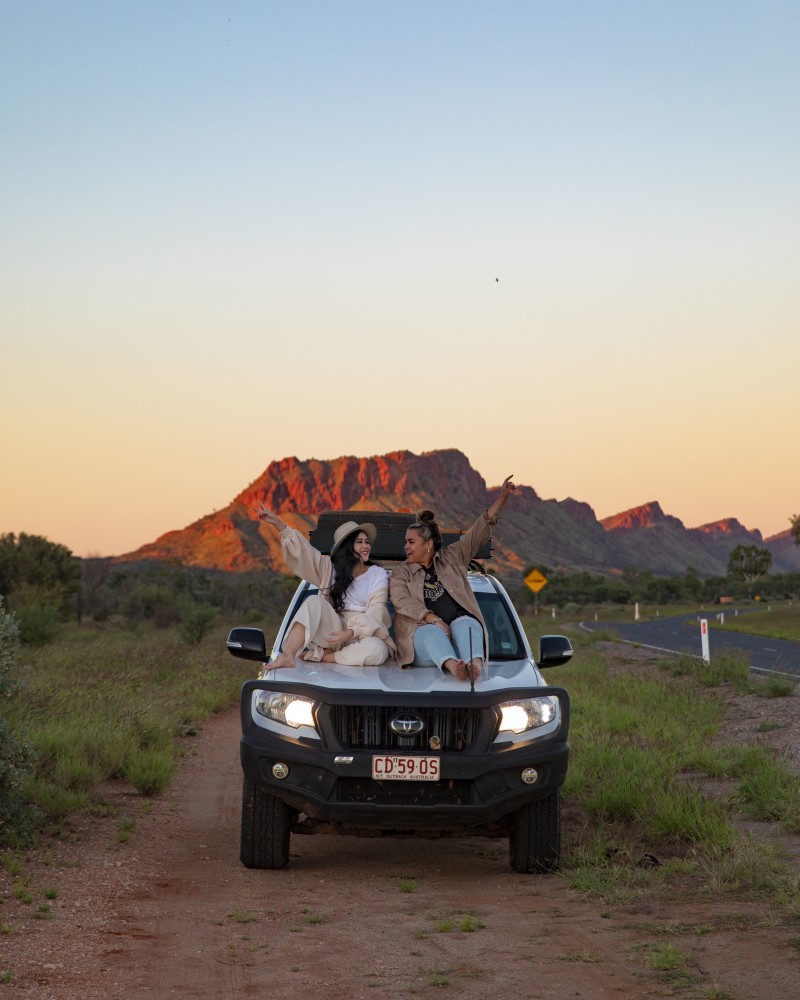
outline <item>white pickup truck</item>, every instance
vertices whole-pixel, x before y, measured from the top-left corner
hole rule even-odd
[[[540,670],[570,661],[573,647],[565,636],[542,636],[535,659],[518,616],[502,584],[476,564],[468,576],[488,629],[490,656],[474,687],[432,667],[399,668],[392,660],[376,668],[298,661],[294,668],[273,670],[243,684],[241,700],[242,737],[240,747],[244,778],[240,861],[249,868],[276,869],[288,864],[290,835],[328,830],[347,834],[440,836],[465,835],[509,838],[511,867],[518,872],[550,871],[558,865],[560,850],[560,787],[565,779],[568,757],[569,699],[565,689],[546,685]],[[350,520],[375,522],[379,532],[372,558],[384,561],[403,558],[402,540],[412,516],[358,511],[323,513],[311,541],[323,552],[337,524]],[[233,655],[265,663],[277,653],[301,603],[318,588],[302,580],[289,605],[269,655],[262,629],[233,628],[226,644]]]

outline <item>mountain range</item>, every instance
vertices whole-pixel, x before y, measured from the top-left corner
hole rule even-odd
[[[273,462],[225,508],[211,513],[182,529],[170,531],[135,551],[114,558],[114,562],[176,561],[188,566],[232,572],[265,570],[285,572],[276,531],[256,519],[252,509],[262,502],[292,526],[305,531],[315,526],[317,515],[326,510],[434,510],[443,528],[466,527],[497,495],[499,486],[489,487],[460,450],[446,449],[418,454],[403,450],[366,458],[346,456],[330,460],[286,458]],[[573,499],[542,499],[531,486],[519,485],[494,531],[494,566],[505,574],[518,577],[532,566],[570,572],[617,573],[626,568],[648,569],[657,575],[676,575],[693,566],[701,576],[724,575],[730,551],[738,544],[765,547],[773,554],[772,572],[800,572],[800,551],[789,531],[764,539],[758,530],[749,530],[733,517],[689,529],[677,518],[664,513],[656,500],[599,521],[589,504]]]

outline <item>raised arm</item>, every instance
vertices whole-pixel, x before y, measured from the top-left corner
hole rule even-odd
[[[511,494],[516,492],[516,487],[512,480],[513,476],[508,476],[503,482],[499,496],[487,510],[481,514],[466,532],[459,539],[447,548],[456,555],[466,567],[482,545],[490,535],[492,526],[497,523],[499,514]]]
[[[505,505],[510,495],[516,492],[516,485],[512,482],[513,473],[504,480],[497,498],[491,506],[486,510],[486,519],[492,524],[496,523],[500,512]]]
[[[254,509],[259,519],[279,530],[283,556],[287,566],[293,573],[314,584],[320,586],[324,576],[331,576],[326,571],[331,559],[314,548],[301,532],[291,528],[273,512],[266,508],[262,503],[259,509]]]
[[[281,532],[287,527],[286,523],[270,510],[261,502],[258,508],[251,508],[256,514],[258,518],[264,522],[269,524]]]

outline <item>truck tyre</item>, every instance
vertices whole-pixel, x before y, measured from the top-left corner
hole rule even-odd
[[[509,842],[511,867],[514,871],[522,873],[552,872],[557,868],[560,856],[560,791],[556,789],[543,798],[523,806],[513,816]]]
[[[291,810],[284,802],[268,793],[261,787],[245,778],[243,785],[240,858],[245,867],[255,869],[278,869],[286,866],[289,860]]]

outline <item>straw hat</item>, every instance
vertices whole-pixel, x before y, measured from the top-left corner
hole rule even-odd
[[[374,543],[377,533],[376,527],[370,523],[366,523],[360,524],[354,521],[349,521],[342,524],[335,530],[333,544],[330,551],[330,555],[333,555],[336,550],[345,539],[354,533],[362,531],[366,534],[371,544]]]

